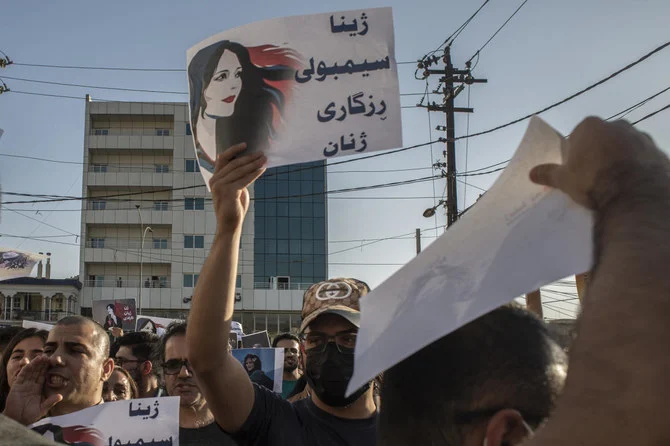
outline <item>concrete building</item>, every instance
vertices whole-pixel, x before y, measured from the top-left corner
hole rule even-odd
[[[82,203],[80,272],[82,283],[81,314],[90,315],[93,300],[137,298],[138,313],[166,317],[184,317],[188,311],[193,290],[215,234],[216,221],[209,193],[198,170],[188,118],[188,104],[174,103],[99,102],[87,101],[85,115],[83,186],[82,195],[88,198]],[[311,284],[326,277],[326,254],[327,240],[325,198],[320,193],[325,190],[325,164],[321,162],[307,165],[273,169],[258,184],[260,198],[251,207],[244,225],[238,273],[235,319],[242,322],[246,332],[265,330],[275,333],[299,327],[303,290]]]
[[[60,279],[54,279],[50,278],[51,260],[48,253],[45,265],[41,260],[37,266],[37,277],[24,277],[0,281],[0,319],[6,322],[19,323],[23,320],[27,320],[43,322],[54,322],[66,316],[79,313],[79,299],[82,286],[78,278]]]

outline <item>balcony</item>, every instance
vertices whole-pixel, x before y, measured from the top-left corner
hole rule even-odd
[[[159,277],[156,279],[150,278],[146,278],[143,280],[136,276],[124,277],[113,279],[115,278],[88,279],[84,281],[84,286],[92,288],[131,288],[138,289],[141,283],[143,289],[160,288],[170,288],[171,282],[169,277],[163,276]]]
[[[121,239],[107,238],[93,237],[88,239],[85,244],[86,248],[99,249],[141,249],[142,247],[141,239]],[[147,237],[144,243],[143,250],[166,250],[171,249],[171,240],[164,238],[155,238]]]
[[[297,290],[304,291],[308,289],[313,283],[278,283],[275,285],[265,282],[254,282],[254,289],[263,290]]]
[[[91,187],[102,186],[100,187],[123,186],[149,188],[153,187],[163,189],[172,187],[173,183],[173,175],[170,175],[171,161],[142,165],[119,165],[99,163],[93,163],[89,164],[86,179],[87,186]]]

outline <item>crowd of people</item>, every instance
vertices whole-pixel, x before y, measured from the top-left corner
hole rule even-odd
[[[244,143],[220,153],[210,183],[217,220],[217,233],[194,293],[188,322],[170,324],[162,337],[142,330],[111,339],[106,329],[82,315],[63,318],[49,332],[33,329],[4,329],[0,334],[2,365],[0,372],[0,444],[47,444],[23,428],[47,416],[65,415],[109,401],[170,395],[180,397],[179,444],[328,446],[417,445],[472,446],[636,445],[643,446],[670,444],[670,429],[663,415],[670,393],[665,383],[670,371],[670,359],[663,352],[670,343],[670,300],[665,294],[670,287],[666,270],[670,257],[670,162],[649,137],[622,121],[609,123],[589,117],[569,137],[564,165],[538,165],[529,174],[532,182],[560,190],[594,213],[594,263],[576,339],[570,351],[570,368],[566,354],[550,336],[543,321],[517,304],[504,305],[480,317],[410,356],[348,396],[345,392],[354,370],[354,354],[360,322],[360,302],[371,290],[365,282],[350,278],[338,278],[314,285],[305,292],[300,333],[277,335],[271,346],[284,349],[283,385],[280,394],[260,383],[260,358],[249,355],[242,364],[231,355],[229,343],[242,224],[249,206],[248,186],[264,173],[265,157],[259,153],[243,155]]]

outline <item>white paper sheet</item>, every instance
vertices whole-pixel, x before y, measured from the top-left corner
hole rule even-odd
[[[534,116],[511,162],[488,192],[454,225],[430,246],[361,301],[361,324],[356,348],[355,369],[348,391],[352,392],[377,375],[431,343],[495,308],[525,293],[570,275],[588,270],[592,261],[592,213],[571,201],[564,193],[533,184],[529,179],[529,171],[536,165],[546,163],[561,163],[566,141],[540,118]]]
[[[268,156],[268,167],[326,159],[339,156],[393,148],[402,146],[402,133],[398,77],[395,56],[392,9],[387,7],[361,10],[280,18],[250,24],[217,34],[192,47],[187,53],[192,134],[203,177],[207,184],[213,170],[211,163],[217,153],[238,142],[247,142],[251,151],[261,150]],[[266,101],[272,108],[262,106]]]
[[[124,445],[130,444],[134,445],[179,446],[179,397],[161,397],[109,402],[66,415],[45,418],[29,427],[46,437],[70,444],[89,444],[93,446]]]

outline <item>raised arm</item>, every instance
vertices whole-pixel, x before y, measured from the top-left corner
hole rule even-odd
[[[565,165],[538,166],[531,173],[531,179],[537,183],[560,189],[595,212],[594,239],[595,263],[584,304],[577,338],[571,351],[570,367],[563,396],[547,425],[530,444],[540,446],[576,444],[588,446],[635,445],[640,446],[667,444],[670,434],[670,428],[665,415],[670,392],[667,382],[670,371],[670,273],[670,164],[666,156],[658,150],[651,139],[623,121],[608,123],[591,117],[577,127],[570,138],[570,148]]]
[[[215,173],[210,180],[213,203],[217,219],[217,231],[208,257],[201,271],[193,296],[187,331],[187,341],[190,361],[209,407],[221,427],[231,433],[238,431],[246,420],[254,404],[254,390],[245,370],[228,352],[229,335],[234,308],[238,255],[243,222],[250,203],[247,189],[265,170],[263,166],[266,160],[261,152],[236,158],[245,148],[246,144],[239,144],[228,149],[217,157]]]

